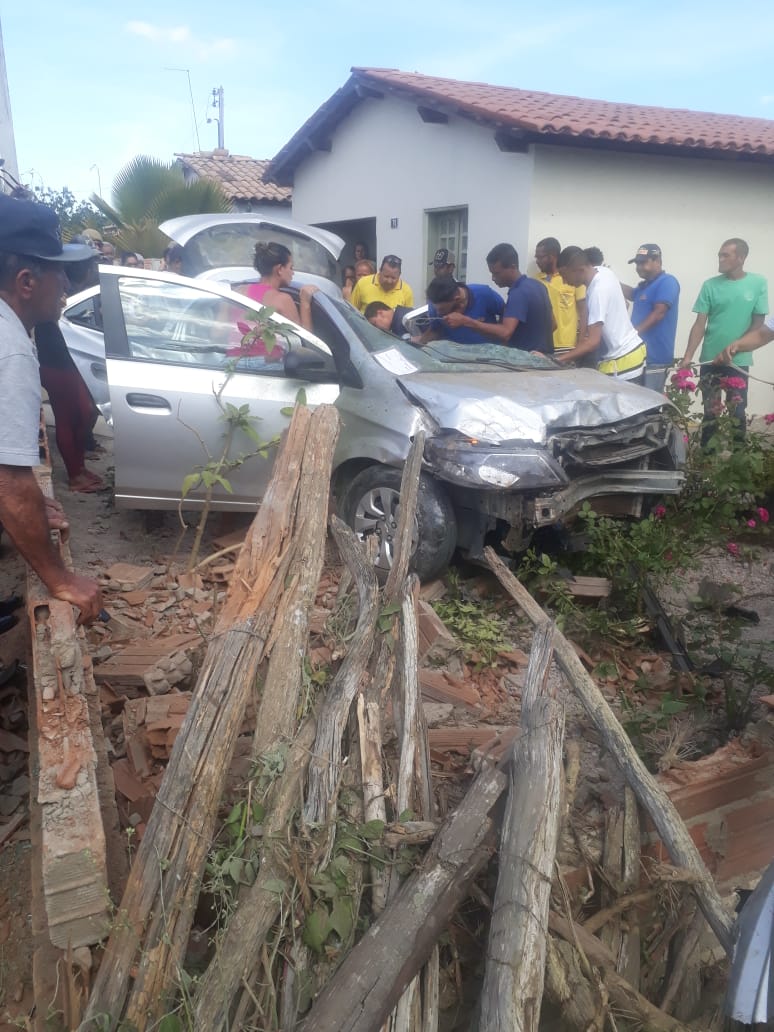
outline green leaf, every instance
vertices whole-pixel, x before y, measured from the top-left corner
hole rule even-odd
[[[325,905],[319,904],[306,917],[302,937],[305,944],[318,954],[322,954],[324,945],[330,931],[330,916]]]
[[[191,490],[197,487],[200,483],[202,479],[200,473],[192,473],[185,477],[182,484],[181,493],[182,498],[185,498]]]
[[[375,840],[381,838],[384,831],[385,822],[381,820],[371,820],[359,826],[357,830],[359,835],[366,840]]]
[[[182,1032],[182,1026],[180,1020],[176,1014],[165,1014],[160,1020],[157,1026],[158,1032]]]
[[[268,879],[264,884],[265,891],[281,896],[284,896],[287,886],[281,879],[275,878],[277,879]]]
[[[228,862],[226,869],[229,876],[236,884],[240,884],[242,879],[244,861],[238,858],[233,858]]]
[[[415,818],[412,809],[406,809],[399,814],[398,818],[398,822],[404,822],[411,821]]]
[[[330,915],[330,926],[336,932],[343,943],[347,942],[352,932],[354,924],[354,920],[352,902],[348,897],[339,897],[334,900],[332,911]]]
[[[242,819],[244,803],[240,802],[236,802],[232,807],[226,820],[227,824],[239,823]]]
[[[295,401],[297,405],[306,406],[307,404],[307,399],[306,390],[302,387],[297,392]]]
[[[218,475],[215,478],[216,482],[220,484],[228,493],[233,494],[233,490],[231,485],[229,481],[222,476]]]
[[[292,417],[294,410],[294,406],[287,406],[280,409],[280,414],[288,418]]]

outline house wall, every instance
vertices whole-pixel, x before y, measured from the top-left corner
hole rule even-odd
[[[600,246],[607,263],[624,282],[635,284],[634,267],[626,264],[641,243],[656,242],[662,247],[665,269],[676,276],[682,286],[676,355],[683,355],[694,316],[691,311],[703,280],[717,273],[717,250],[727,237],[743,237],[751,248],[746,268],[769,278],[771,311],[774,306],[774,167],[723,159],[718,161],[637,155],[553,146],[537,146],[535,150],[529,229],[529,256],[540,238],[555,235],[563,245]],[[774,388],[751,380],[750,411],[759,415],[774,411]],[[774,342],[756,353],[752,374],[774,383]]]
[[[532,172],[532,155],[503,153],[496,147],[493,131],[461,119],[451,119],[447,125],[423,123],[414,104],[391,98],[364,100],[335,130],[331,152],[314,152],[297,168],[293,188],[293,217],[305,223],[327,223],[343,220],[376,217],[377,259],[392,252],[403,259],[403,275],[414,291],[416,304],[424,303],[424,288],[429,279],[425,226],[425,210],[468,205],[468,281],[490,282],[484,255],[495,243],[505,240],[523,248],[527,240]],[[397,219],[397,228],[391,228],[391,219]]]

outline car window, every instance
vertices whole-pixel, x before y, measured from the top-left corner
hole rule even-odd
[[[302,341],[289,322],[269,333],[261,329],[255,304],[239,304],[196,286],[134,277],[120,277],[118,282],[130,356],[136,359],[174,364],[219,368],[230,362],[245,359],[238,367],[240,371],[282,374],[284,357],[289,349],[301,347]]]
[[[337,281],[337,264],[330,252],[320,243],[285,228],[235,222],[210,227],[199,232],[185,246],[187,272],[194,276],[214,268],[253,265],[256,243],[273,241],[283,244],[292,252],[294,268],[298,271],[313,274]]]
[[[64,315],[72,323],[102,332],[103,327],[101,303],[99,291],[66,309]]]

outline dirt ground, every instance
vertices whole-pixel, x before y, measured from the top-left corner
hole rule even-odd
[[[76,570],[98,577],[107,567],[118,561],[143,565],[168,562],[180,538],[180,525],[176,513],[151,514],[113,509],[110,492],[77,495],[69,492],[51,429],[50,435],[55,491],[71,522],[70,546]],[[23,825],[0,850],[0,1030],[23,1027],[30,1014],[32,937],[29,876],[31,849],[28,825]],[[761,622],[745,626],[742,632],[745,642],[767,646],[774,640],[773,552],[762,550],[753,561],[744,562],[718,553],[708,555],[700,570],[689,572],[679,585],[670,587],[661,592],[669,614],[678,620],[686,614],[704,579],[733,586],[733,602],[757,611]],[[516,718],[521,683],[517,673],[486,670],[476,672],[476,686],[488,706],[487,723],[509,724]],[[0,599],[12,593],[24,594],[24,567],[12,547],[5,540],[0,547]],[[27,662],[26,621],[21,620],[19,626],[0,638],[0,659],[6,665],[14,659]],[[249,515],[223,519],[216,514],[211,520],[201,555],[212,552],[211,538],[249,522]],[[108,427],[99,424],[97,433],[106,453],[88,464],[95,472],[109,478],[112,464],[112,440]],[[467,566],[461,575],[486,585],[488,577]],[[529,649],[529,634],[514,632],[513,646]],[[184,557],[194,535],[189,531],[178,554]],[[22,697],[26,689],[22,675],[14,681]],[[516,616],[512,607],[500,605],[501,611]],[[493,578],[484,592],[497,590]],[[573,720],[573,712],[568,713],[568,734]]]

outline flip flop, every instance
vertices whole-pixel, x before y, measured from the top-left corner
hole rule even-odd
[[[73,493],[96,493],[100,491],[107,490],[107,486],[100,480],[96,480],[77,486],[68,485],[68,489]]]
[[[6,632],[16,625],[20,621],[16,615],[0,616],[0,635]]]
[[[0,617],[8,616],[16,610],[23,606],[24,602],[23,598],[17,595],[10,595],[5,599],[0,601]]]

